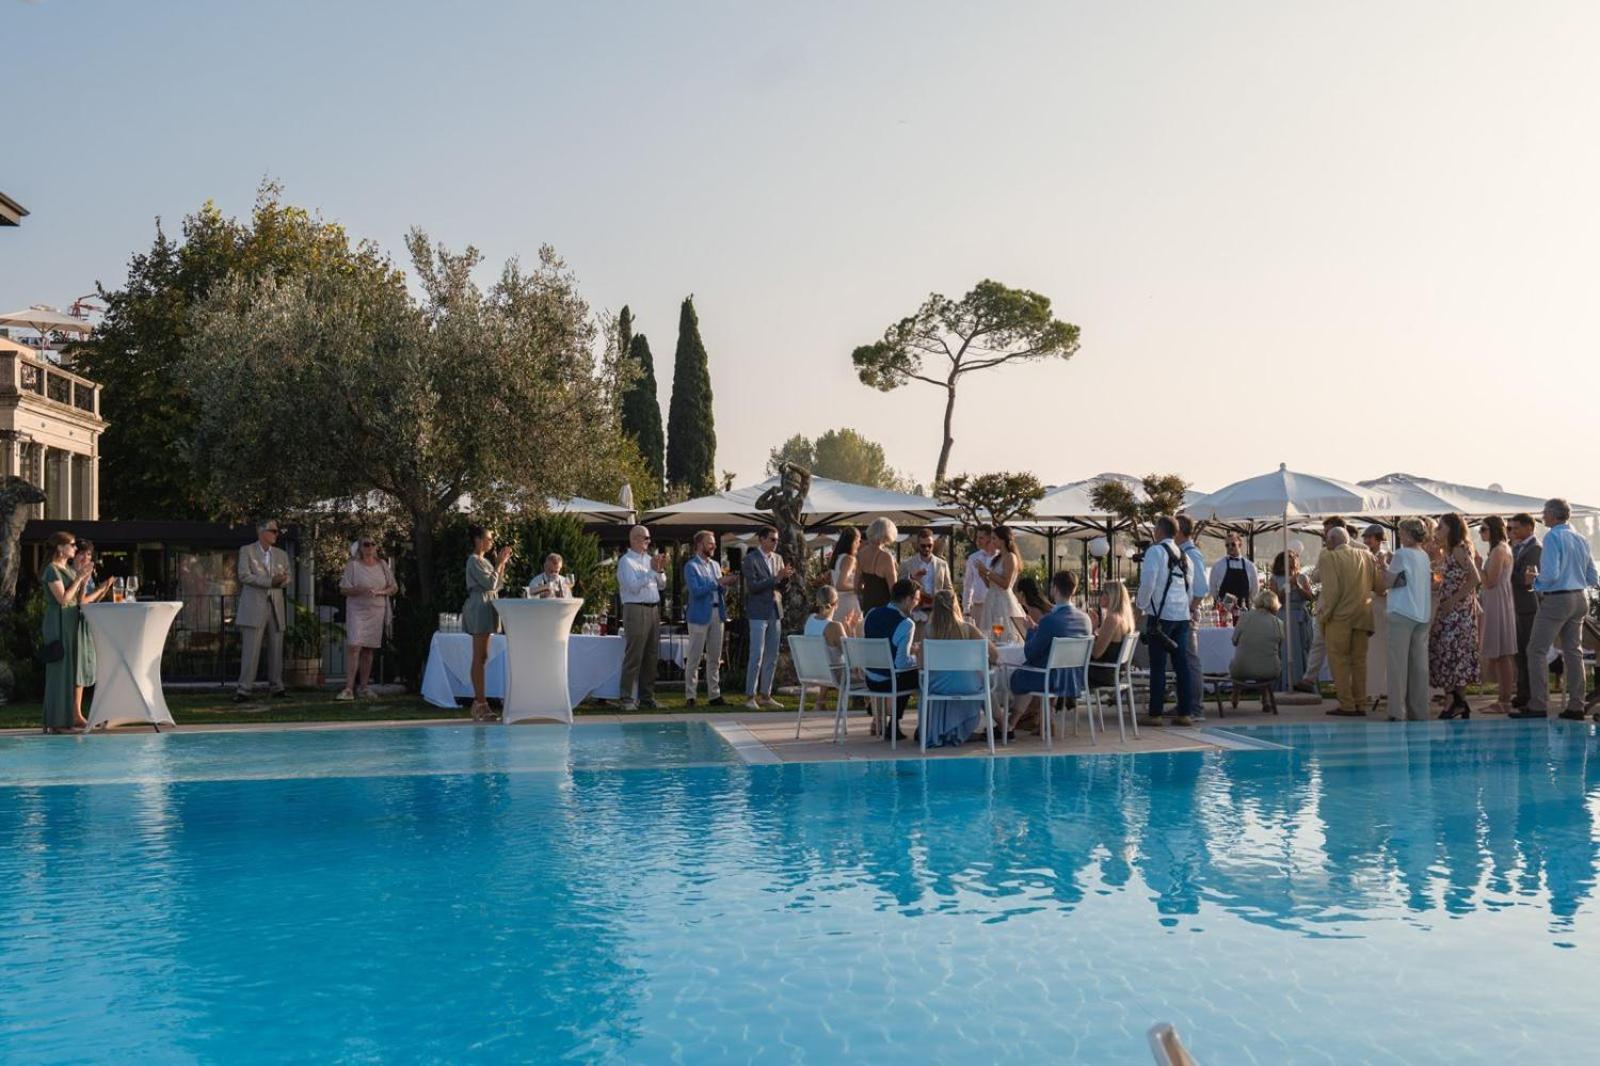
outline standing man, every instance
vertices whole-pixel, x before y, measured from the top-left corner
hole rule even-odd
[[[666,582],[664,553],[650,554],[651,536],[646,526],[636,525],[631,529],[629,537],[630,550],[619,559],[617,566],[618,589],[622,607],[625,644],[620,685],[622,710],[633,710],[639,707],[653,708],[657,706],[654,696],[655,675],[659,652],[660,600]]]
[[[1172,517],[1163,515],[1154,520],[1156,542],[1144,552],[1135,604],[1144,619],[1150,666],[1149,710],[1143,724],[1161,726],[1166,692],[1166,671],[1170,658],[1176,670],[1177,715],[1171,720],[1175,726],[1193,725],[1194,695],[1187,652],[1191,613],[1190,590],[1193,581],[1189,559],[1176,545],[1177,524]]]
[[[1372,593],[1378,583],[1371,552],[1351,545],[1348,530],[1340,526],[1328,529],[1325,539],[1325,549],[1319,561],[1322,593],[1317,602],[1317,614],[1323,633],[1339,706],[1327,713],[1338,716],[1366,716],[1361,706],[1367,695],[1367,655],[1372,628]]]
[[[1241,610],[1248,610],[1252,606],[1259,587],[1256,567],[1251,560],[1242,556],[1243,537],[1235,532],[1229,532],[1225,540],[1225,557],[1221,559],[1211,568],[1208,583],[1213,598],[1219,601],[1231,594]]]
[[[992,542],[992,527],[988,525],[979,525],[974,534],[975,549],[967,558],[964,569],[963,588],[964,609],[968,618],[975,618],[981,615],[980,607],[984,601],[987,587],[981,576],[980,567],[992,568],[995,561]]]
[[[1176,519],[1178,531],[1176,542],[1188,561],[1193,584],[1190,590],[1191,618],[1186,649],[1193,693],[1192,703],[1195,720],[1204,720],[1204,684],[1199,652],[1199,614],[1202,603],[1209,594],[1209,586],[1204,558],[1194,540],[1194,522],[1188,515],[1179,515]]]
[[[1543,518],[1547,531],[1542,546],[1541,561],[1533,577],[1531,589],[1541,594],[1530,634],[1527,657],[1530,690],[1527,708],[1514,714],[1519,718],[1546,718],[1550,699],[1546,663],[1553,643],[1561,649],[1567,706],[1560,714],[1561,719],[1584,721],[1585,688],[1581,646],[1582,624],[1588,609],[1586,589],[1599,583],[1587,541],[1569,526],[1570,506],[1564,499],[1553,498],[1544,505]]]
[[[237,571],[240,586],[235,621],[240,630],[242,647],[241,672],[233,700],[238,703],[247,700],[254,685],[263,641],[267,647],[267,670],[269,689],[273,697],[287,696],[282,677],[284,631],[286,623],[285,587],[291,579],[287,554],[277,546],[280,525],[274,520],[266,520],[257,524],[258,540],[239,549]]]
[[[781,709],[781,705],[771,696],[782,637],[782,614],[781,591],[794,572],[775,551],[780,537],[775,528],[768,526],[759,530],[757,547],[745,555],[741,567],[745,590],[745,607],[750,633],[745,706],[750,709]]]
[[[726,618],[725,589],[740,580],[737,575],[725,574],[716,558],[717,537],[713,532],[705,530],[696,533],[693,543],[694,553],[683,569],[688,596],[685,614],[689,637],[685,669],[685,705],[695,706],[701,660],[705,659],[709,704],[716,706],[725,705],[720,686],[720,664]]]
[[[1313,639],[1307,654],[1304,675],[1294,686],[1296,691],[1311,693],[1320,693],[1320,676],[1327,661],[1327,649],[1324,631],[1318,616],[1313,616]],[[1329,534],[1333,529],[1349,530],[1341,517],[1328,517],[1323,520],[1323,539],[1325,549]],[[1307,577],[1313,584],[1320,583],[1320,568],[1313,568]]]
[[[953,588],[948,563],[935,554],[935,536],[931,530],[925,528],[916,535],[916,555],[907,567],[906,576],[917,584],[919,589],[919,601],[912,618],[919,624],[925,624],[929,618],[934,596],[941,590]]]
[[[527,587],[527,595],[531,598],[555,598],[559,599],[572,598],[573,590],[573,580],[562,573],[564,558],[558,553],[552,552],[547,555],[542,571],[532,579]]]
[[[1534,519],[1526,513],[1519,513],[1510,519],[1508,526],[1513,552],[1513,561],[1510,578],[1516,627],[1516,692],[1513,702],[1513,712],[1526,710],[1529,702],[1531,673],[1527,653],[1535,616],[1538,610],[1539,598],[1532,588],[1532,575],[1540,567],[1542,548],[1536,536]],[[1548,664],[1542,664],[1537,673],[1548,687]]]

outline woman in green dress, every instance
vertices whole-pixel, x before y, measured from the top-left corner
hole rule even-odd
[[[41,632],[41,647],[47,648],[59,640],[61,655],[45,663],[45,687],[43,707],[45,732],[57,734],[81,729],[86,723],[81,711],[81,689],[77,681],[85,665],[81,660],[83,641],[79,628],[81,596],[86,583],[92,579],[92,565],[87,560],[81,564],[75,560],[76,542],[72,534],[58,531],[48,541],[53,557],[40,576],[45,606]]]
[[[85,614],[80,610],[78,628],[79,639],[74,704],[78,717],[82,718],[82,704],[84,689],[96,683],[97,665],[94,643]],[[79,607],[95,603],[105,598],[112,588],[109,582],[98,582],[95,575],[93,543],[85,538],[78,538],[76,553],[73,558],[73,568],[86,570],[88,576],[79,595]]]
[[[468,530],[473,549],[466,562],[465,579],[468,594],[461,611],[461,628],[472,637],[472,655],[470,673],[473,689],[472,718],[479,721],[491,720],[494,716],[485,696],[485,677],[491,638],[500,626],[494,602],[502,585],[506,566],[511,554],[510,545],[502,545],[494,549],[491,562],[489,555],[494,543],[493,533],[484,526],[476,525]]]

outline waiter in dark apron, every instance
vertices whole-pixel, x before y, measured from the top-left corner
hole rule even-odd
[[[1258,586],[1258,579],[1256,569],[1252,561],[1242,556],[1242,537],[1236,533],[1228,533],[1226,540],[1226,556],[1214,564],[1210,578],[1210,586],[1214,600],[1220,604],[1231,594],[1241,609],[1248,609],[1252,606]]]

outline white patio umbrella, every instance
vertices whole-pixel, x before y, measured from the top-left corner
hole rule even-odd
[[[70,333],[85,335],[92,333],[94,328],[90,323],[42,305],[37,305],[18,311],[0,313],[0,327],[20,327],[32,329],[42,334],[52,332]]]
[[[901,525],[927,524],[952,517],[955,512],[935,499],[813,476],[807,497],[802,508],[801,519],[806,527],[844,525],[885,517]],[[754,525],[770,522],[770,513],[757,509],[756,502],[765,491],[779,483],[774,476],[759,483],[657,509],[643,515],[640,522],[650,525],[675,526],[699,525],[708,527]]]
[[[1186,509],[1196,519],[1213,520],[1254,532],[1258,529],[1282,525],[1284,558],[1288,556],[1291,522],[1297,519],[1311,519],[1333,515],[1383,515],[1389,513],[1393,503],[1385,494],[1328,477],[1290,471],[1281,463],[1277,471],[1233,483],[1197,500]],[[1285,634],[1289,633],[1289,596],[1287,586],[1282,604]]]

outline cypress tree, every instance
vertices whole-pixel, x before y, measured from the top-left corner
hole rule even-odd
[[[699,332],[698,321],[691,296],[683,301],[674,364],[673,388],[669,407],[666,469],[668,484],[681,487],[693,496],[712,494],[717,488],[715,461],[716,442],[713,413],[713,402],[707,355]]]
[[[621,399],[621,424],[623,432],[635,442],[653,479],[652,487],[659,491],[663,475],[665,443],[652,354],[645,334],[631,335],[629,358],[637,365],[639,372],[627,387]]]

